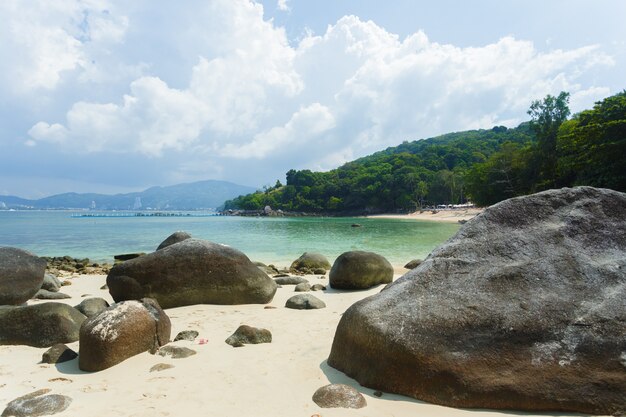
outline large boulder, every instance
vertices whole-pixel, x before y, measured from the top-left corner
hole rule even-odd
[[[332,288],[341,289],[366,289],[384,283],[392,283],[394,270],[391,264],[382,256],[373,252],[357,251],[350,251],[342,254],[336,259],[329,274],[329,283]]]
[[[264,304],[272,300],[277,288],[276,283],[252,263],[242,252],[227,246],[197,239],[188,239],[182,242],[172,245],[153,253],[121,263],[113,267],[107,277],[107,283],[110,293],[115,301],[120,301],[148,297],[156,299],[163,308],[169,308],[197,304]]]
[[[178,243],[191,238],[193,237],[188,233],[184,231],[178,231],[176,232],[175,232],[169,236],[157,247],[156,251],[163,249],[176,243]]]
[[[604,189],[580,188],[552,190],[529,196],[511,199],[490,207],[463,226],[456,235],[436,250],[420,265],[376,295],[355,303],[344,313],[337,328],[328,363],[356,379],[362,385],[447,406],[552,411],[560,410],[596,414],[620,414],[626,411],[626,194]]]
[[[312,271],[324,269],[324,272],[330,269],[331,265],[327,258],[323,255],[319,253],[311,252],[304,252],[299,258],[292,262],[290,269],[291,271],[310,274],[315,273]]]
[[[145,298],[139,301],[124,301],[111,306],[97,315],[86,320],[80,328],[79,351],[79,369],[86,371],[99,371],[115,365],[133,356],[146,351],[154,353],[162,346],[169,342],[171,331],[171,323],[169,318],[154,299]]]
[[[0,305],[19,305],[24,303],[33,297],[41,287],[44,279],[45,270],[47,263],[44,259],[38,257],[24,250],[10,247],[0,247]]]
[[[69,343],[78,340],[80,327],[86,317],[77,310],[67,304],[52,302],[24,306],[17,306],[13,307],[5,306],[0,307],[0,345],[27,345],[37,347],[49,347],[58,343]]]

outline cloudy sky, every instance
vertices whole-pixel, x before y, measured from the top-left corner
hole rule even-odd
[[[626,88],[626,2],[622,0],[482,0],[466,1],[376,0],[187,0],[180,2],[145,0],[1,0],[0,11],[0,193],[34,198],[66,191],[121,192],[206,179],[221,179],[257,187],[283,180],[288,168],[326,170],[356,158],[403,142],[455,131],[504,125],[512,127],[527,119],[526,111],[532,100],[569,90],[573,112],[589,108],[596,101]]]

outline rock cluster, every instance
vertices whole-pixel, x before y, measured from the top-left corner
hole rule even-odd
[[[93,262],[86,258],[80,259],[67,256],[61,257],[42,257],[47,263],[47,271],[50,273],[58,276],[64,272],[66,273],[87,274],[107,274],[111,266],[110,264]]]
[[[578,188],[553,190],[505,201],[489,208],[463,226],[456,235],[436,250],[420,265],[376,295],[357,302],[344,313],[336,331],[328,363],[354,378],[362,385],[447,406],[528,410],[559,410],[598,414],[618,414],[626,412],[626,378],[624,355],[626,349],[626,194],[604,189]]]

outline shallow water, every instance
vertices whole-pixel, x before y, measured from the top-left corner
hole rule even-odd
[[[0,211],[0,246],[11,246],[26,249],[40,256],[57,256],[68,255],[79,258],[87,257],[95,261],[112,261],[113,255],[123,253],[153,251],[171,232],[184,229],[195,237],[229,245],[243,251],[252,260],[286,266],[305,251],[317,251],[327,256],[331,262],[341,253],[351,250],[364,250],[378,253],[386,257],[393,265],[400,266],[414,258],[424,258],[435,248],[452,236],[460,226],[455,224],[399,219],[333,218],[256,218],[215,216],[163,217],[72,217],[77,212],[63,211]],[[356,222],[363,227],[350,227]]]

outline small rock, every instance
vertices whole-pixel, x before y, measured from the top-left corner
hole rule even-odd
[[[43,353],[42,358],[42,362],[52,364],[60,363],[72,360],[78,356],[78,354],[67,346],[64,344],[60,343],[52,346],[47,351]]]
[[[59,299],[65,299],[70,298],[72,297],[67,294],[59,292],[54,292],[43,289],[40,289],[34,296],[33,298],[36,299],[50,300]]]
[[[174,341],[185,340],[189,341],[193,341],[198,337],[199,333],[198,331],[192,330],[186,330],[178,333],[174,339]]]
[[[274,281],[279,285],[295,285],[303,283],[309,283],[309,281],[304,278],[300,277],[292,276],[288,276],[284,277],[274,278]]]
[[[161,371],[169,369],[174,368],[174,365],[163,363],[158,363],[150,368],[150,372]]]
[[[274,306],[265,306],[264,309],[276,309],[276,307]]]
[[[158,351],[159,356],[170,356],[174,359],[185,358],[196,354],[196,351],[185,347],[177,346],[168,345],[161,347]]]
[[[287,273],[283,272],[277,274],[276,275],[275,273],[274,278],[279,278],[287,277],[291,276]]]
[[[102,290],[108,290],[109,288],[107,284],[105,284],[101,287],[99,288]]]
[[[362,227],[362,225],[360,224],[358,224],[354,223],[356,224],[351,224],[351,227],[355,228]]]
[[[374,391],[373,395],[380,398],[381,397],[383,396],[383,393],[380,391]]]
[[[305,282],[298,284],[295,287],[294,291],[297,292],[306,292],[311,291],[312,287],[311,286],[308,282],[304,283]]]
[[[303,310],[306,309],[320,309],[326,307],[325,303],[314,296],[310,294],[299,294],[301,295],[296,295],[288,299],[285,305],[286,308]]]
[[[20,397],[10,402],[2,413],[1,417],[7,417],[11,416],[22,417],[49,415],[59,413],[68,408],[72,401],[71,397],[55,394],[43,395],[51,391],[48,389],[42,389]]]
[[[323,408],[350,408],[357,409],[365,407],[367,404],[365,398],[353,387],[343,384],[330,384],[318,389],[314,394],[312,398],[317,405]]]
[[[311,291],[323,291],[327,289],[327,287],[321,284],[313,284],[315,285],[311,286]]]
[[[245,344],[249,344],[272,343],[272,336],[270,331],[266,329],[258,328],[246,325],[241,325],[233,334],[225,340],[226,343],[234,347],[241,347]]]
[[[61,281],[54,275],[49,273],[44,274],[44,279],[41,288],[42,289],[52,292],[58,292],[60,288],[62,285]]]
[[[411,270],[415,268],[420,265],[423,261],[420,259],[414,259],[410,261],[405,265],[404,266],[405,269],[409,269]]]
[[[312,270],[313,272],[313,274],[320,274],[324,275],[326,273],[326,269],[322,268],[316,268]]]

